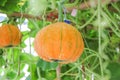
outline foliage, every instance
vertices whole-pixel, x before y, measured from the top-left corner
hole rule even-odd
[[[62,16],[68,20],[70,20],[72,25],[77,27],[76,28],[82,33],[82,37],[84,38],[85,47],[84,51],[82,55],[76,62],[69,64],[62,65],[61,70],[61,74],[60,76],[62,80],[85,80],[83,79],[90,80],[119,80],[120,72],[120,1],[114,2],[112,2],[108,4],[101,5],[103,0],[95,0],[98,1],[98,6],[97,4],[95,8],[94,5],[89,8],[78,10],[77,9],[77,14],[75,17],[70,15],[72,14],[71,13],[61,14]],[[25,77],[26,80],[55,80],[56,78],[56,68],[58,64],[56,63],[49,63],[42,60],[37,56],[33,56],[32,54],[33,43],[30,38],[34,38],[39,30],[43,28],[45,26],[52,23],[57,22],[58,19],[54,19],[53,21],[47,21],[47,13],[51,12],[57,9],[59,0],[47,0],[47,1],[43,7],[47,8],[44,10],[40,10],[40,14],[41,18],[40,21],[38,18],[26,18],[31,14],[34,17],[36,16],[39,17],[39,12],[30,13],[29,11],[30,11],[29,0],[1,0],[0,3],[0,13],[6,14],[9,20],[15,19],[14,22],[16,23],[22,27],[24,27],[20,25],[24,24],[25,19],[29,20],[27,25],[29,29],[25,31],[21,31],[23,36],[22,37],[21,43],[19,46],[13,47],[1,48],[0,51],[0,80],[19,80],[24,77]],[[86,3],[90,0],[60,0],[63,1],[62,8],[64,7],[68,8],[69,7],[73,7],[77,6],[76,8],[84,3],[85,2]],[[27,14],[27,17],[24,15],[19,16],[11,15],[17,12],[23,14]],[[25,74],[24,69],[26,65],[28,65],[28,69],[26,69],[26,71],[30,73],[26,77]],[[29,51],[25,52],[25,48],[29,45]],[[1,23],[8,23],[9,21],[5,19],[4,21],[0,22]],[[42,4],[43,6],[44,1],[43,3],[38,3],[37,6]],[[29,41],[26,45],[25,41],[28,39]],[[36,4],[32,5],[33,6]]]

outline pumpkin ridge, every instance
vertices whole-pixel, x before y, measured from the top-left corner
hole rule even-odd
[[[49,56],[48,57],[49,53],[45,53],[46,55],[45,56],[51,61],[55,60],[53,59]],[[49,30],[51,29],[47,28],[48,31],[51,31]],[[48,35],[48,33],[45,34]]]
[[[46,56],[49,54],[45,52],[43,53],[42,51],[42,54],[41,52],[42,56],[44,56],[44,60],[46,60],[51,61],[49,56]],[[44,32],[44,28],[48,28],[48,26],[44,27],[41,31],[43,30]],[[48,34],[46,33],[44,36],[46,36]],[[45,43],[45,40],[43,40],[43,43]],[[40,47],[43,49],[43,46]],[[43,54],[47,54],[45,55],[43,55]],[[37,43],[36,45],[38,45]]]
[[[15,41],[16,40],[18,35],[16,35],[13,41]],[[19,34],[19,33],[18,32],[18,34]]]
[[[14,42],[16,41],[19,36],[20,39],[21,35],[20,32],[16,32],[19,34],[17,36],[17,33],[13,41]],[[21,42],[21,39],[20,40]],[[14,44],[14,45],[15,45],[16,44]]]
[[[47,39],[45,39],[46,36],[49,34],[45,31],[44,30],[47,29],[47,31],[50,31],[50,28],[49,28],[50,26],[49,25],[47,26],[45,28],[41,30],[42,32],[46,33],[44,34],[45,37],[44,37],[44,39],[42,43],[44,43],[44,45]],[[44,54],[44,59],[49,61],[53,61],[54,59],[51,58],[50,56],[48,56],[49,54],[48,52],[44,52],[44,49],[43,52],[41,53],[43,55]],[[43,46],[40,47],[43,49],[44,48]],[[41,34],[41,33],[40,33]],[[44,53],[43,53],[44,52]]]
[[[72,54],[67,60],[70,61],[72,60],[70,59],[76,55],[73,53],[76,53],[78,45],[78,36],[77,32],[75,32],[76,38],[76,47]]]
[[[11,47],[13,42],[12,39],[13,39],[11,27],[12,26],[8,25],[7,24],[8,30],[10,33],[11,38],[10,36],[11,39],[9,40],[11,40],[9,45],[7,46],[11,45]]]
[[[59,61],[61,57],[62,52],[61,54],[62,48],[62,37],[63,39],[62,33],[62,29],[63,31],[62,26],[60,32],[61,32],[60,35],[60,52],[58,58]]]
[[[76,52],[75,52],[76,54],[74,54],[74,56],[71,57],[71,58],[74,58],[78,54],[76,53],[77,52],[77,48],[80,45],[81,46],[82,43],[79,43],[79,45],[78,45],[78,37],[80,37],[81,38],[81,34],[80,33],[75,33],[80,36],[76,36],[77,39],[77,44],[76,44]],[[80,34],[80,35],[79,34]]]
[[[84,46],[83,41],[80,41],[80,45],[78,45],[82,47],[80,48],[79,49],[80,53],[84,51],[82,50],[81,50]],[[74,61],[74,59],[77,55],[76,53],[72,58]],[[81,37],[79,38],[82,38],[81,33],[80,35]],[[81,55],[82,54],[78,55],[81,56]],[[77,50],[76,49],[76,51],[77,51]]]

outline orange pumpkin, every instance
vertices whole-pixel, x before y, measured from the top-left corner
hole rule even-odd
[[[21,33],[19,29],[17,29],[19,28],[15,26],[10,24],[5,24],[1,26],[0,29],[0,47],[5,47],[12,46],[16,46],[20,43],[22,34]]]
[[[59,61],[61,63],[68,63],[76,61],[80,56],[82,54],[84,47],[84,43],[81,35],[79,31],[71,25],[63,22],[56,22],[58,23],[51,24],[45,27],[38,32],[35,38],[34,45],[35,50],[40,57],[45,60],[50,62],[51,61]]]

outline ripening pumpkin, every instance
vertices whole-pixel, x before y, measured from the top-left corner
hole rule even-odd
[[[5,24],[1,26],[0,29],[0,48],[14,46],[16,46],[20,43],[22,34],[21,33],[19,29],[17,29],[19,28],[15,26],[10,24]]]
[[[51,62],[52,61],[57,61],[61,63],[70,63],[75,61],[79,58],[83,51],[84,47],[84,43],[81,35],[79,31],[71,25],[63,22],[56,22],[58,23],[51,24],[45,27],[38,32],[35,38],[34,42],[34,46],[35,50],[37,53],[43,60]]]

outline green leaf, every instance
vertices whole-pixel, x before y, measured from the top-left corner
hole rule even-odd
[[[18,4],[20,0],[7,0],[7,2],[3,5],[5,6],[0,6],[0,9],[7,12],[7,13],[11,12],[9,13],[16,11],[17,13],[20,9],[18,5]]]
[[[29,36],[30,35],[26,35],[22,37],[22,41],[25,41]]]
[[[29,33],[29,31],[24,31],[22,32],[23,36],[30,34]]]
[[[35,37],[37,33],[38,30],[34,30],[30,32],[31,34],[30,35],[31,37]]]
[[[29,19],[28,26],[28,27],[30,30],[39,29],[38,21],[30,20]]]
[[[33,80],[37,80],[38,79],[36,66],[35,64],[31,64],[30,67],[30,76],[31,78],[29,79]]]
[[[55,70],[58,65],[58,63],[54,62],[47,62],[41,59],[39,59],[37,63],[37,67],[40,67],[43,71],[50,70]]]
[[[1,48],[0,50],[0,55],[2,55],[3,54],[3,50]]]
[[[12,70],[10,71],[8,71],[6,77],[8,78],[6,79],[12,80],[16,77],[17,73]]]
[[[36,30],[34,29],[40,30],[43,26],[44,28],[44,25],[50,24],[50,23],[46,21],[47,22],[43,21],[41,21],[35,20],[37,21],[33,20],[29,20],[28,24],[28,28],[31,30]]]
[[[5,66],[5,61],[3,57],[1,55],[0,57],[0,66],[1,68],[4,64]]]
[[[119,80],[120,78],[120,63],[113,62],[109,64],[107,68],[110,70],[111,74],[111,79],[109,80]]]
[[[113,47],[119,46],[120,40],[120,38],[115,35],[111,35],[113,36],[111,37],[110,38],[111,43],[108,43]]]
[[[18,49],[13,49],[14,61],[15,62],[17,63],[18,62],[19,54],[22,52]]]
[[[21,53],[20,56],[20,61],[24,63],[31,64],[32,63],[36,63],[38,59],[38,57],[36,57],[28,53]]]
[[[26,45],[23,41],[21,44],[22,49],[23,48],[27,47],[26,46]]]
[[[46,71],[44,77],[48,80],[54,80],[56,77],[56,71],[54,70],[49,70],[51,71]]]
[[[7,1],[8,0],[0,0],[0,6],[4,6]]]
[[[24,71],[23,73],[22,71],[18,77],[17,75],[17,79],[15,78],[17,80],[21,80],[21,77],[22,79],[25,75]]]
[[[23,61],[30,61],[32,56],[26,53],[21,53],[20,56],[20,60]]]
[[[27,9],[29,0],[21,0],[18,4],[20,7],[21,5],[22,10],[25,11]]]

